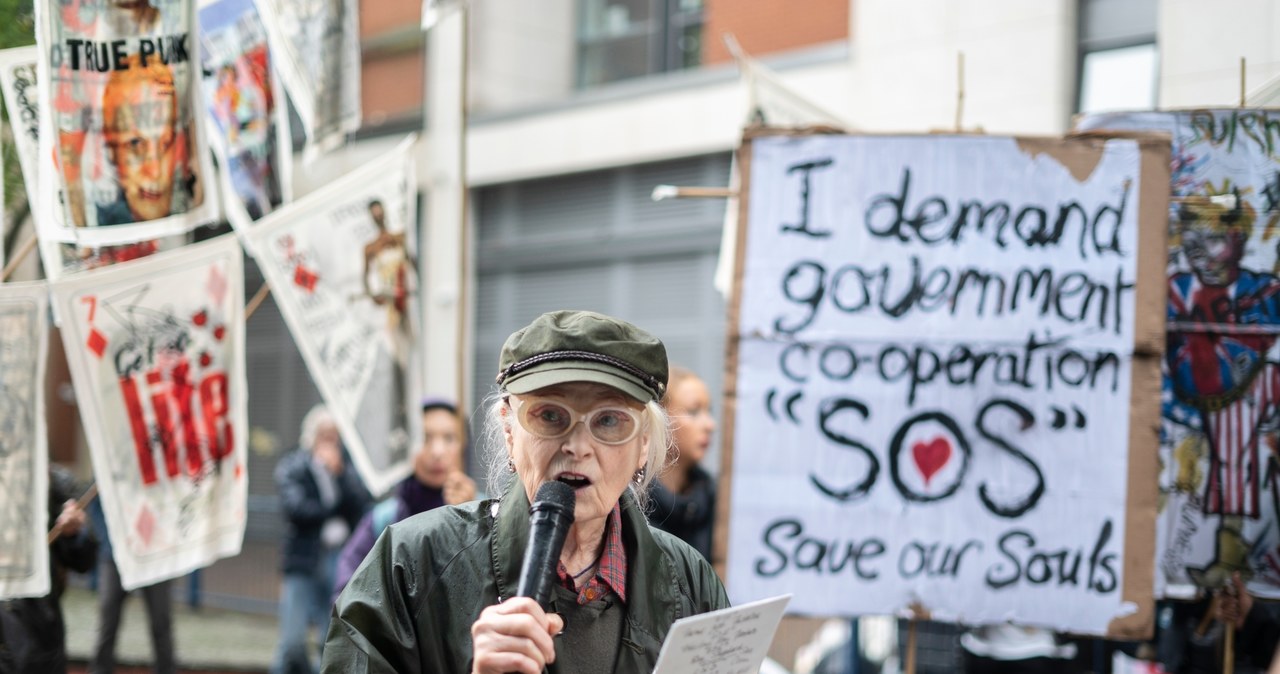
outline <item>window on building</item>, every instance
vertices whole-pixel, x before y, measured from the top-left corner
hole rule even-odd
[[[1153,109],[1157,103],[1158,52],[1156,44],[1156,0],[1081,0],[1079,6],[1079,77],[1076,108],[1078,112]]]
[[[580,89],[666,71],[695,67],[701,63],[703,15],[703,0],[579,0],[577,83]]]

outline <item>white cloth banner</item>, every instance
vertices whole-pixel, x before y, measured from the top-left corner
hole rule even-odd
[[[885,614],[920,604],[936,619],[973,623],[1013,621],[1079,633],[1105,634],[1110,620],[1133,611],[1123,600],[1125,541],[1140,149],[1135,141],[1108,141],[1088,177],[1078,177],[1047,151],[1030,150],[1008,137],[815,136],[763,137],[751,141],[746,247],[741,285],[727,585],[734,603],[791,591],[793,612],[818,615]]]
[[[43,596],[51,590],[46,532],[48,527],[48,462],[44,401],[44,384],[47,336],[47,285],[42,282],[0,284],[0,599]]]
[[[211,144],[222,168],[219,172],[226,213],[229,219],[238,219],[242,228],[291,199],[292,154],[286,103],[268,46],[265,27],[253,0],[201,0],[199,14],[205,98],[208,108]]]
[[[198,56],[194,51],[199,40],[194,3],[169,0],[157,3],[80,3],[73,8],[58,0],[37,0],[35,6],[38,68],[40,128],[51,132],[39,134],[39,198],[36,203],[43,217],[35,219],[42,237],[85,245],[116,244],[179,234],[218,219],[218,204],[212,188],[212,166],[201,121],[203,113]]]
[[[1198,587],[1219,588],[1233,570],[1247,576],[1250,593],[1280,599],[1280,454],[1280,254],[1275,241],[1280,232],[1280,110],[1236,109],[1171,112],[1101,113],[1082,117],[1077,123],[1079,130],[1137,130],[1169,133],[1173,143],[1168,264],[1168,347],[1164,369],[1160,488],[1162,508],[1157,530],[1156,583],[1158,596],[1195,597]]]
[[[421,341],[415,232],[416,199],[413,157],[413,137],[391,152],[266,217],[243,233],[310,371],[339,428],[341,436],[365,484],[375,494],[382,494],[410,471],[410,452],[421,440],[418,405],[421,388]]]
[[[247,495],[246,439],[248,434],[244,338],[243,257],[235,236],[229,235],[118,266],[68,276],[52,285],[64,322],[61,332],[92,457],[97,484],[123,586],[128,590],[181,575],[240,552],[246,521]]]
[[[37,46],[0,50],[0,82],[14,134],[14,144],[33,217],[37,224],[37,231],[44,232],[39,222],[49,215],[39,210],[38,167],[40,107],[37,92]],[[169,250],[185,244],[190,237],[184,234],[154,239],[145,239],[103,246],[84,246],[61,242],[47,236],[39,236],[38,245],[46,277],[55,281],[64,274],[96,268],[149,255],[160,250]]]
[[[358,17],[358,3],[347,0],[256,0],[263,21],[266,27],[277,70],[302,123],[308,142],[305,152],[310,156],[330,151],[342,144],[346,135],[359,129],[361,124],[361,64]]]

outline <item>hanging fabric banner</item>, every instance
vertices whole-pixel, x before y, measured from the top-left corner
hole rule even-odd
[[[0,82],[14,134],[14,144],[33,218],[37,223],[37,231],[43,231],[39,224],[47,215],[38,209],[38,166],[40,109],[37,91],[37,71],[38,47],[31,46],[0,50]],[[158,251],[176,248],[188,242],[189,235],[184,234],[154,239],[145,239],[112,245],[84,246],[59,241],[46,236],[39,236],[38,246],[47,279],[55,280],[68,273],[101,267],[146,256]]]
[[[61,333],[94,466],[96,480],[123,586],[130,589],[181,575],[240,552],[246,520],[247,494],[246,450],[247,424],[242,253],[235,236],[229,235],[127,264],[68,276],[52,285],[64,321]]]
[[[1157,531],[1157,595],[1183,599],[1228,583],[1234,571],[1246,576],[1251,594],[1280,599],[1280,453],[1280,251],[1277,247],[1280,224],[1280,110],[1234,108],[1163,112],[1102,113],[1084,116],[1076,122],[1080,131],[1130,130],[1163,132],[1172,135],[1170,226],[1167,260],[1167,349],[1164,368],[1160,488],[1162,508]]]
[[[222,169],[219,173],[227,218],[240,220],[238,225],[244,227],[290,200],[292,157],[286,104],[267,44],[266,29],[253,0],[201,0],[199,14],[205,99],[207,105],[211,144]]]
[[[199,115],[203,110],[197,58],[192,50],[199,41],[194,4],[177,0],[131,3],[65,3],[58,0],[36,0],[40,127],[51,132],[40,134],[38,207],[44,217],[36,218],[42,237],[87,245],[115,244],[181,233],[218,219],[217,201],[211,188],[212,167]]]
[[[336,421],[348,451],[370,491],[380,495],[410,472],[409,452],[420,440],[417,405],[421,384],[422,334],[418,326],[418,277],[415,234],[416,202],[413,156],[414,139],[408,139],[395,150],[270,215],[244,233],[313,378]]]
[[[358,16],[358,3],[345,0],[257,0],[282,82],[301,120],[308,142],[305,152],[311,156],[329,151],[341,145],[346,135],[359,129],[361,122],[361,65]]]
[[[50,589],[48,550],[45,538],[48,526],[47,495],[47,438],[45,430],[44,385],[47,332],[47,285],[42,282],[0,284],[0,600],[45,595]]]

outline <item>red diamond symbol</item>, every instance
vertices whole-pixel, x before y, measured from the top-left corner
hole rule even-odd
[[[135,528],[146,546],[150,547],[151,543],[151,539],[155,531],[156,519],[149,508],[145,506],[140,512],[135,522]]]
[[[303,288],[308,292],[313,292],[316,284],[319,278],[318,274],[308,269],[302,265],[298,265],[295,269],[294,280],[295,284]]]
[[[86,345],[98,358],[102,358],[104,352],[108,342],[105,336],[97,329],[93,327],[86,342]]]

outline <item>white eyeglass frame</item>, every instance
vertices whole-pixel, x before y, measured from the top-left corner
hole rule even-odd
[[[562,439],[572,434],[579,423],[583,424],[592,439],[605,445],[616,446],[623,445],[637,438],[644,429],[646,421],[643,413],[620,403],[601,406],[584,413],[557,399],[543,396],[509,394],[508,398],[517,423],[527,432],[536,437],[548,440]],[[571,421],[564,432],[553,436],[544,435],[530,428],[525,419],[525,414],[520,407],[533,402],[547,402],[567,411]],[[610,441],[599,438],[592,431],[591,421],[594,416],[603,412],[621,412],[632,418],[634,430],[631,435],[622,440]]]

